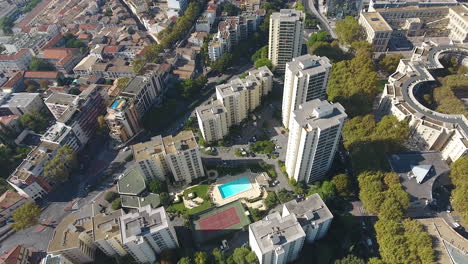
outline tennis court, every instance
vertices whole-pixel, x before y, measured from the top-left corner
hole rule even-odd
[[[250,223],[249,217],[245,215],[244,208],[239,200],[220,207],[210,209],[194,216],[194,221],[193,221],[195,233],[195,238],[199,243],[217,238],[218,237],[223,236],[231,232],[240,230]]]

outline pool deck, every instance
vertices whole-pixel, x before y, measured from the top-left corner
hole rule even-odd
[[[256,173],[248,172],[243,173],[232,176],[226,176],[217,179],[216,183],[212,187],[210,193],[213,201],[216,206],[221,206],[237,200],[245,198],[252,199],[261,196],[261,186],[257,183],[255,179],[257,175]],[[252,185],[252,188],[243,192],[241,192],[226,198],[222,198],[221,194],[218,187],[226,183],[242,178],[243,177],[247,177]]]

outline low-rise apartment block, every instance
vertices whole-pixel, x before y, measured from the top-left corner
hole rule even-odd
[[[264,16],[264,12],[260,12],[250,13],[245,12],[240,15],[233,17],[225,17],[218,25],[218,31],[216,35],[213,40],[209,43],[208,48],[209,57],[211,61],[215,61],[225,53],[230,51],[237,46],[240,42],[248,39],[253,33],[257,31],[260,24]]]
[[[34,200],[42,198],[53,189],[51,186],[42,176],[44,166],[48,161],[54,157],[60,145],[42,142],[39,146],[33,149],[9,177],[7,181],[18,193],[24,197]]]
[[[154,209],[148,204],[147,206],[139,209],[138,212],[126,214],[120,217],[120,227],[123,246],[132,257],[139,263],[154,263],[157,259],[157,255],[163,251],[169,249],[173,249],[179,246],[174,228],[167,215],[163,207],[161,207]]]
[[[158,178],[164,181],[169,173],[171,173],[175,181],[188,183],[197,178],[205,176],[198,144],[192,131],[182,131],[175,136],[167,136],[163,138],[160,136],[153,137],[150,141],[137,144],[132,146],[135,160],[136,162],[147,179]]]
[[[450,163],[463,156],[468,154],[468,121],[466,117],[462,115],[439,113],[428,108],[421,104],[415,96],[422,82],[436,81],[429,70],[440,69],[444,67],[438,60],[446,54],[457,55],[461,56],[467,52],[466,48],[449,45],[444,45],[438,46],[432,43],[423,43],[422,47],[416,47],[413,51],[412,59],[402,59],[399,64],[395,73],[391,74],[381,96],[379,106],[377,110],[382,114],[392,114],[396,116],[398,120],[405,120],[409,123],[410,129],[410,142],[419,149],[440,151],[444,160]]]
[[[366,40],[373,45],[375,52],[385,52],[387,48],[389,41],[390,41],[393,30],[389,24],[385,20],[378,12],[370,12],[368,13],[361,13],[359,19],[359,24],[363,27],[367,37]]]
[[[18,71],[27,70],[32,61],[33,55],[32,51],[29,49],[22,49],[16,53],[9,55],[0,54],[0,71],[10,72],[14,71]]]
[[[367,35],[367,41],[374,45],[374,51],[378,52],[382,52],[386,51],[392,38],[399,38],[403,35],[409,37],[419,36],[432,37],[447,37],[452,41],[456,43],[465,43],[468,39],[468,18],[464,15],[468,12],[468,8],[465,5],[453,6],[443,4],[427,6],[422,5],[418,6],[414,5],[403,7],[375,9],[371,12],[361,12],[359,22],[365,30]]]
[[[45,105],[39,93],[0,93],[0,116],[11,115],[13,114],[21,116],[25,114],[29,114],[36,111],[39,112],[43,110]]]
[[[332,104],[324,100],[315,99],[300,105],[291,115],[292,120],[289,134],[285,165],[289,177],[293,178],[298,182],[302,181],[308,183],[323,179],[330,167],[334,158],[337,148],[344,122],[347,117],[343,107],[338,103]]]

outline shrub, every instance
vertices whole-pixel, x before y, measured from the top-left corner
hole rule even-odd
[[[106,193],[104,198],[106,201],[110,203],[115,200],[118,196],[118,194],[116,192],[110,191]]]

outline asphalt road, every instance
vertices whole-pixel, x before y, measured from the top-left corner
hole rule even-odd
[[[326,17],[324,17],[321,13],[317,11],[316,7],[314,5],[314,0],[304,0],[302,1],[305,8],[313,14],[319,20],[321,28],[329,33],[329,34],[333,39],[337,39],[338,38],[336,34],[330,25],[329,22]]]

